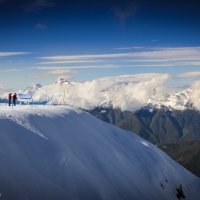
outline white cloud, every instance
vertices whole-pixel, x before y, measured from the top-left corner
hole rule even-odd
[[[135,46],[131,47],[127,47],[115,48],[117,50],[125,50],[138,49],[145,49],[145,47]]]
[[[158,64],[140,64],[134,63],[136,64],[128,65],[126,66],[131,67],[170,67],[174,66],[174,64],[166,63],[165,65],[164,63]]]
[[[36,25],[35,23],[35,28],[41,30],[45,30],[47,27],[47,25],[42,23],[37,23]]]
[[[5,69],[0,69],[0,72],[13,72],[20,71],[20,69],[14,68],[7,68]]]
[[[139,58],[133,59],[125,59],[120,61],[127,62],[144,62],[155,63],[153,62],[157,63],[164,62],[164,63],[166,62],[170,62],[183,65],[183,64],[192,65],[199,65],[200,57],[198,59],[197,57],[195,58],[191,56],[192,57],[181,57],[177,58],[179,57],[169,58],[147,58],[143,59],[141,58],[137,59]],[[180,61],[184,61],[184,62],[180,62]],[[190,62],[185,62],[187,61],[188,61]]]
[[[200,66],[200,61],[192,61],[190,62],[177,62],[178,65],[181,65],[184,66],[182,65],[187,66]]]
[[[132,57],[136,57],[152,59],[159,59],[164,58],[168,59],[172,58],[174,59],[187,58],[193,59],[196,58],[199,60],[200,47],[187,47],[183,48],[153,48],[148,51],[131,52],[125,53],[104,54],[98,54],[78,55],[68,55],[56,56],[40,57],[40,59],[55,60],[62,60],[60,61],[68,60],[87,59],[87,60],[91,59],[106,58],[113,58]]]
[[[189,71],[191,72],[186,72],[179,75],[177,76],[183,78],[187,78],[200,77],[200,71]]]
[[[23,55],[32,54],[29,52],[0,52],[0,57],[5,57],[12,56]]]
[[[40,63],[41,64],[57,64],[85,62],[114,62],[118,61],[126,63],[127,62],[133,62],[133,64],[136,62],[144,62],[148,64],[152,61],[152,66],[158,62],[162,62],[162,64],[165,64],[165,62],[170,62],[169,66],[199,66],[200,62],[200,47],[187,47],[165,48],[150,48],[133,47],[129,47],[125,48],[120,48],[125,50],[134,49],[136,50],[134,52],[118,53],[98,54],[76,55],[62,55],[42,57],[38,58],[44,60],[46,60]],[[127,58],[123,60],[122,59],[122,58]],[[104,60],[99,60],[99,59],[103,59]]]
[[[192,88],[190,95],[190,97],[191,101],[196,108],[200,110],[200,81],[195,82],[193,85],[192,83],[191,90]]]
[[[105,65],[88,65],[72,66],[44,66],[32,67],[32,69],[44,70],[65,69],[95,69],[110,68],[117,68],[121,67],[118,65],[112,64],[109,64]]]
[[[52,70],[48,71],[48,74],[55,75],[59,75],[70,74],[75,73],[75,72],[71,70],[61,69],[54,69],[56,70]]]
[[[70,63],[68,64],[77,63],[91,63],[104,62],[104,60],[56,60],[58,61],[53,61],[41,62],[37,64],[67,64]]]
[[[68,77],[66,78],[71,79],[72,77],[71,75],[75,73],[76,73],[76,71],[68,69],[47,69],[45,70],[49,70],[45,73],[36,74],[32,75],[32,78],[37,78],[35,79],[41,78],[56,77],[61,77],[59,76]]]
[[[116,54],[97,54],[81,55],[68,55],[56,56],[40,57],[40,59],[55,60],[59,61],[60,59],[61,61],[68,60],[84,60],[82,59],[86,60],[102,58],[109,58],[124,57],[128,57],[134,54],[132,53],[120,53]]]
[[[70,105],[87,109],[90,109],[100,105],[103,102],[107,102],[111,101],[115,107],[119,107],[123,110],[135,110],[146,104],[148,99],[150,98],[153,93],[155,88],[160,91],[163,90],[165,81],[169,79],[169,74],[137,74],[135,75],[131,75],[112,77],[108,77],[102,78],[95,80],[83,82],[81,83],[77,82],[73,82],[66,86],[52,84],[54,85],[45,86],[34,95],[35,100],[41,100],[42,98],[46,98],[50,101],[52,96],[54,97],[54,101],[63,101],[63,94],[65,90],[65,102]],[[68,88],[62,88],[66,87]]]

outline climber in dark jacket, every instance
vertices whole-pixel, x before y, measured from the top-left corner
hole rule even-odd
[[[14,93],[13,98],[13,105],[16,106],[17,95],[18,94]]]

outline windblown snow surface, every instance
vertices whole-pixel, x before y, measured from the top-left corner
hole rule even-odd
[[[99,200],[103,199],[110,200],[176,200],[176,189],[182,186],[187,200],[199,200],[200,179],[195,176],[171,159],[163,152],[153,145],[133,134],[101,121],[87,113],[70,107],[56,106],[19,106],[14,108],[10,108],[5,106],[0,106],[0,199],[7,200],[23,200],[27,199],[36,200]]]

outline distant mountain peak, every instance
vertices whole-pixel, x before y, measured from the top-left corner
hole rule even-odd
[[[34,84],[33,83],[33,88],[37,89],[42,87],[42,85],[38,83]]]
[[[64,78],[63,77],[59,77],[55,82],[56,85],[66,85],[70,84],[69,81],[68,81]]]
[[[164,95],[160,97],[156,97],[156,95],[152,96],[147,102],[147,105],[151,105],[157,108],[163,108],[163,107],[171,109],[180,110],[184,110],[189,108],[193,108],[193,105],[190,99],[190,97],[191,89],[187,89],[180,92],[175,92],[171,94],[164,94]]]
[[[111,99],[109,97],[108,93],[105,93],[104,98],[104,100],[100,103],[98,107],[105,108],[112,108],[113,106]]]

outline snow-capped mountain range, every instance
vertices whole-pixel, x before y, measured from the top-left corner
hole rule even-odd
[[[6,106],[0,106],[0,156],[1,160],[0,171],[0,198],[7,200],[13,199],[18,200],[32,199],[43,200],[57,199],[62,200],[70,199],[83,200],[97,199],[108,200],[114,199],[119,200],[129,199],[142,200],[158,199],[167,200],[176,200],[181,195],[188,199],[199,199],[200,179],[192,174],[169,157],[155,146],[134,134],[130,132],[123,130],[99,120],[88,113],[77,109],[65,106],[32,106],[20,105],[13,108]]]
[[[103,78],[91,81],[81,82],[70,82],[62,78],[60,78],[52,84],[44,86],[37,84],[23,90],[17,91],[20,93],[29,93],[33,94],[33,102],[46,102],[49,104],[65,104],[80,108],[86,109],[90,110],[96,107],[106,107],[121,108],[122,110],[126,110],[133,111],[145,106],[150,107],[162,108],[164,107],[170,109],[182,110],[190,108],[200,109],[200,104],[199,100],[200,94],[198,94],[198,87],[191,87],[182,91],[167,93],[164,84],[168,77],[167,75],[159,74],[141,74],[139,75],[128,75],[124,76],[112,77]],[[7,93],[3,93],[2,97],[7,98]]]
[[[150,106],[155,107],[159,109],[161,108],[165,108],[179,110],[184,110],[189,108],[190,109],[194,109],[193,103],[192,102],[190,98],[190,95],[192,91],[191,89],[187,89],[180,92],[175,92],[171,94],[166,94],[160,97],[157,97],[155,93],[147,102],[147,106]]]

